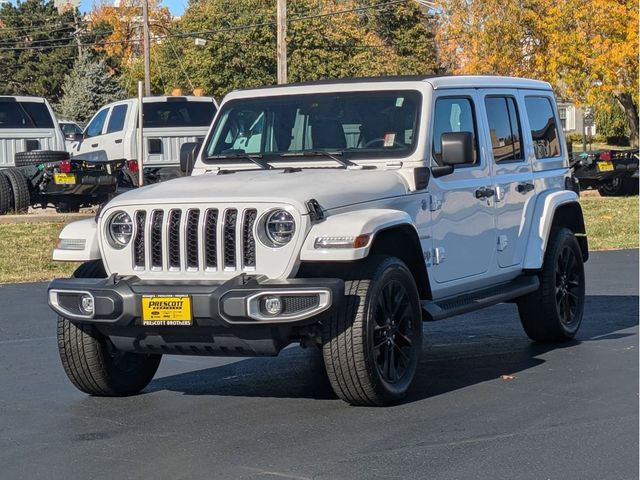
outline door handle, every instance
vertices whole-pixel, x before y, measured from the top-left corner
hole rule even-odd
[[[495,190],[490,188],[484,187],[482,187],[475,191],[475,197],[478,199],[489,198],[495,195]]]
[[[93,144],[91,144],[92,149],[93,148],[96,148],[100,145],[97,143]]]
[[[118,139],[113,143],[120,144],[122,143],[122,139]]]
[[[525,182],[521,183],[519,183],[516,188],[517,191],[522,194],[525,194],[531,191],[535,188],[533,183]]]

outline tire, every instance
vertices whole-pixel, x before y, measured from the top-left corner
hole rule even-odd
[[[584,268],[581,249],[573,232],[566,228],[560,228],[552,231],[545,255],[543,268],[540,277],[540,286],[538,290],[518,299],[517,305],[522,325],[526,333],[532,340],[542,342],[558,342],[572,339],[576,334],[581,324],[584,310],[585,290],[585,281]]]
[[[597,189],[601,196],[606,197],[611,197],[624,196],[628,194],[629,186],[628,182],[624,181],[627,180],[622,176],[617,176],[608,181],[599,183]]]
[[[70,159],[69,152],[64,151],[34,150],[32,151],[16,153],[14,157],[15,166],[18,167],[37,165],[45,163],[52,163]]]
[[[10,168],[3,171],[3,174],[6,176],[10,183],[13,194],[13,204],[14,202],[13,210],[17,213],[26,213],[31,203],[30,189],[29,188],[28,180],[20,170],[15,168]]]
[[[150,355],[119,351],[113,345],[109,338],[98,331],[94,326],[86,324],[77,324],[63,317],[58,317],[57,330],[58,350],[66,374],[73,384],[82,392],[96,396],[125,396],[137,394],[148,385],[157,371],[162,355]],[[76,270],[73,276],[77,278],[104,278],[106,275],[101,260],[84,263]]]
[[[417,288],[410,272],[402,261],[394,257],[373,256],[362,263],[353,274],[356,279],[345,281],[345,299],[339,307],[323,325],[323,355],[329,380],[337,396],[353,405],[383,406],[395,403],[404,398],[414,378],[421,351],[422,339],[422,313]]]
[[[13,192],[11,188],[11,185],[8,179],[3,173],[3,171],[0,171],[0,215],[6,214],[13,211],[14,207]]]

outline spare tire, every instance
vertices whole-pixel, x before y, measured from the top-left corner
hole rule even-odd
[[[20,167],[48,163],[57,162],[70,159],[69,153],[65,151],[34,150],[26,152],[19,152],[14,155],[15,167]]]
[[[12,211],[14,207],[13,198],[13,194],[10,183],[7,177],[4,175],[2,170],[0,170],[0,215],[8,213]]]
[[[13,192],[14,210],[17,213],[26,213],[31,203],[29,186],[27,178],[24,175],[20,170],[13,168],[3,170],[3,173],[9,181]]]

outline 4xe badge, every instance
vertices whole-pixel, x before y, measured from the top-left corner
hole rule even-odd
[[[146,326],[192,326],[191,297],[184,295],[182,296],[144,296],[142,299],[142,324]]]

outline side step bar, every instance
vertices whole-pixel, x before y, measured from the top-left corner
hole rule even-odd
[[[468,294],[445,298],[435,301],[428,300],[422,301],[422,307],[428,316],[424,320],[439,320],[481,309],[495,304],[511,300],[539,289],[539,279],[537,275],[523,275],[510,282],[494,286]]]

